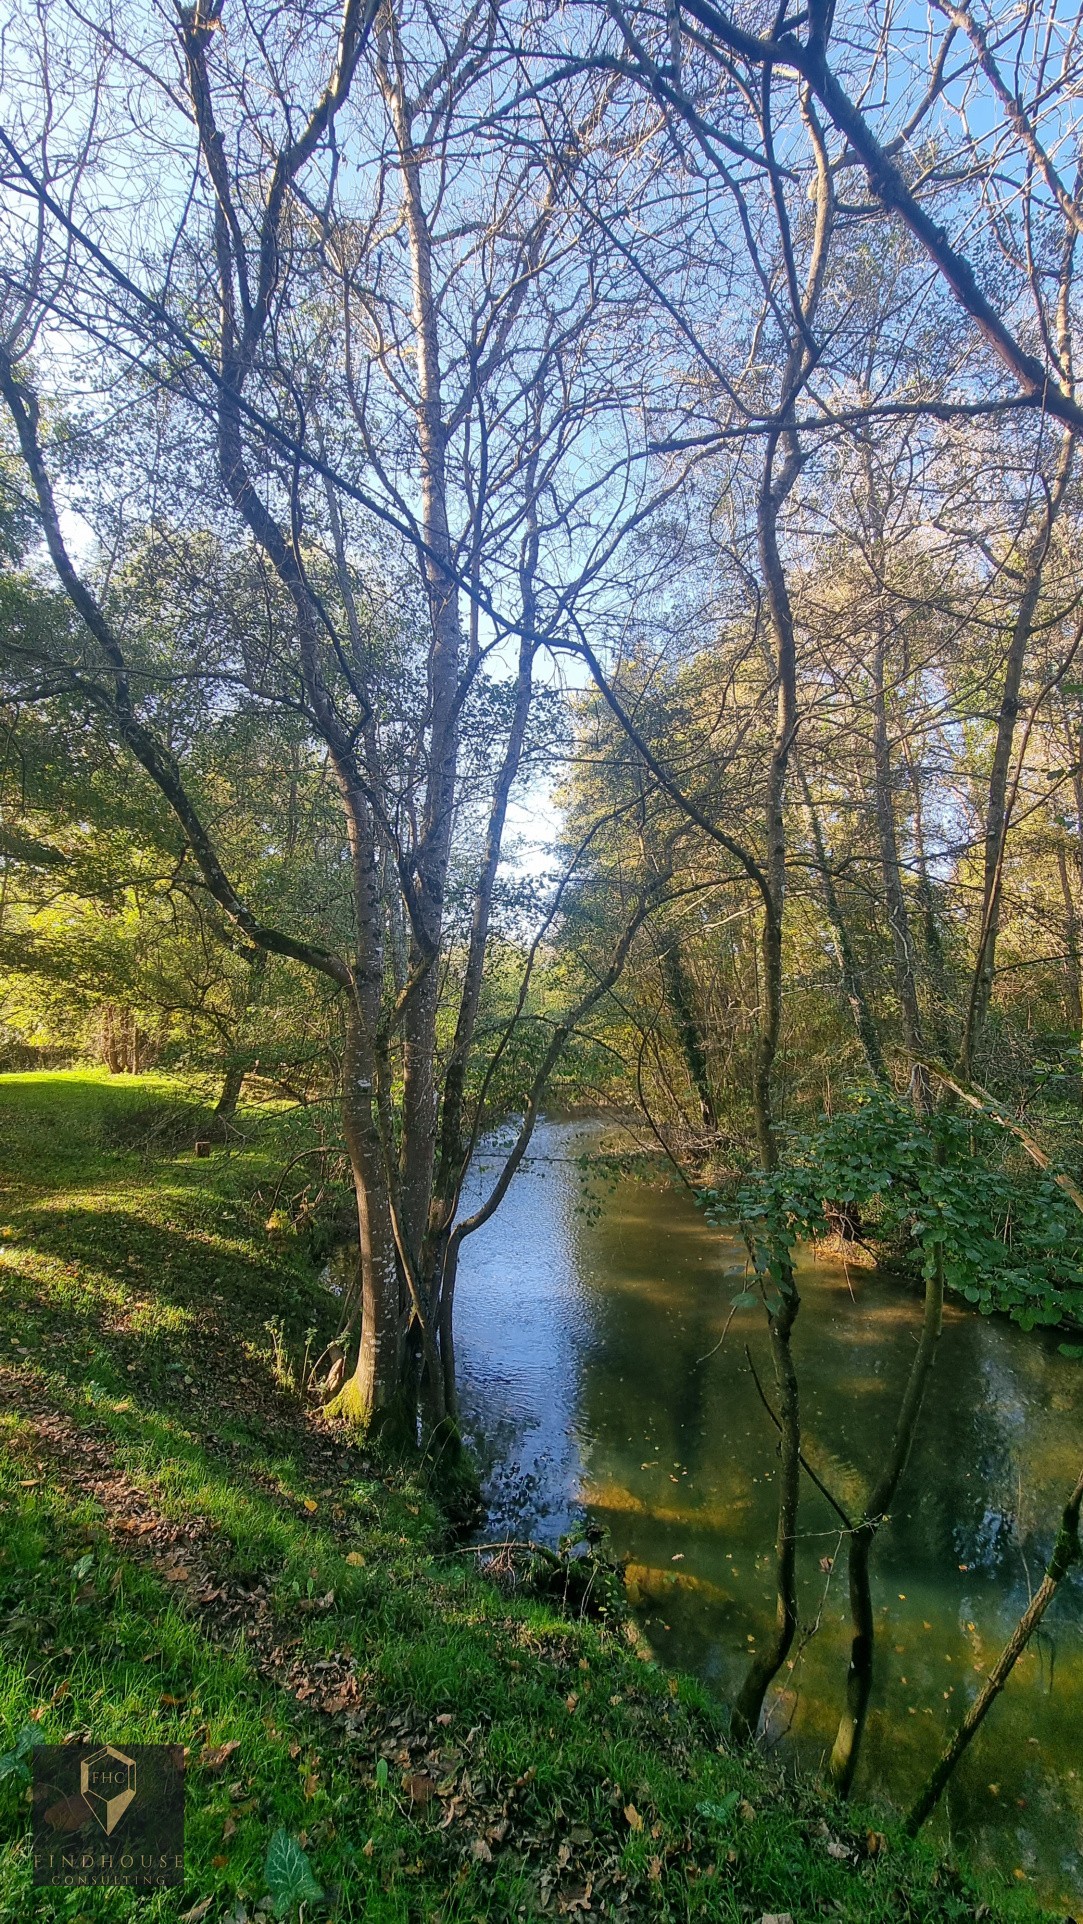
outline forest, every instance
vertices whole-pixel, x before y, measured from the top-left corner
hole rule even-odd
[[[841,0],[284,1],[19,0],[0,38],[0,1490],[0,1919],[506,1918],[564,1914],[761,1921],[1060,1916],[1083,1909],[1083,1550],[1083,399],[1080,395],[1083,15],[1055,0]],[[29,1838],[43,1744],[184,1746],[189,1867],[141,1892],[112,1872],[55,1880]],[[909,1637],[915,1516],[941,1561],[923,1632],[986,1639],[919,1730],[887,1690]],[[501,1423],[507,1383],[533,1368],[575,1378],[530,1405],[577,1460],[545,1520]],[[574,1269],[595,1321],[563,1364],[560,1280]]]

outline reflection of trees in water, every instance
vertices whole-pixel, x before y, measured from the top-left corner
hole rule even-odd
[[[545,1348],[550,1371],[531,1371],[514,1389],[535,1403],[492,1408],[492,1383],[476,1419],[487,1434],[493,1508],[512,1532],[555,1536],[574,1512],[581,1460],[592,1512],[611,1527],[613,1547],[648,1574],[639,1613],[660,1659],[696,1672],[728,1699],[744,1673],[749,1635],[760,1636],[773,1610],[770,1557],[775,1521],[775,1436],[743,1361],[746,1340],[769,1381],[761,1317],[741,1310],[715,1355],[734,1285],[724,1268],[740,1257],[673,1193],[621,1186],[598,1215],[576,1211],[576,1182],[525,1180],[522,1214],[506,1219],[485,1260],[488,1271],[543,1276],[546,1308],[515,1333],[522,1355]],[[865,1794],[913,1795],[1004,1633],[1042,1570],[1083,1407],[1083,1371],[1055,1354],[1055,1343],[950,1307],[913,1454],[873,1564],[879,1643],[872,1722],[859,1786]],[[1078,1706],[1083,1696],[1083,1579],[1066,1578],[1041,1643],[1011,1681],[1016,1700],[997,1709],[951,1789],[951,1819],[975,1837],[1000,1838],[1011,1862],[1064,1858],[1063,1876],[1078,1882],[1078,1819],[1083,1781],[1063,1778],[1076,1763]],[[853,1515],[858,1513],[885,1450],[920,1324],[921,1300],[893,1281],[855,1273],[853,1298],[837,1269],[804,1265],[796,1352],[803,1392],[806,1452]],[[830,1584],[821,1627],[780,1694],[772,1729],[792,1724],[799,1753],[816,1765],[838,1722],[848,1643],[843,1558],[829,1579],[819,1561],[838,1547],[832,1514],[806,1483],[800,1517],[802,1619],[813,1619]],[[536,1255],[559,1216],[544,1264]]]

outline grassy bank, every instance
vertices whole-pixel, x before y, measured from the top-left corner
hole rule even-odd
[[[812,1787],[788,1789],[770,1768],[726,1753],[722,1708],[692,1681],[665,1675],[619,1624],[607,1629],[480,1579],[471,1555],[447,1550],[424,1468],[380,1461],[327,1428],[283,1383],[266,1324],[281,1317],[292,1354],[309,1326],[325,1332],[331,1308],[301,1242],[265,1225],[278,1171],[304,1141],[297,1119],[247,1111],[243,1146],[197,1160],[198,1103],[184,1088],[156,1080],[49,1075],[0,1078],[0,1752],[12,1758],[23,1730],[48,1743],[87,1733],[97,1741],[181,1743],[187,1747],[187,1885],[143,1897],[116,1890],[32,1891],[24,1777],[0,1758],[0,1920],[256,1919],[270,1907],[265,1853],[278,1830],[297,1840],[324,1897],[307,1899],[304,1917],[433,1924],[562,1915],[642,1919],[947,1920],[1039,1917],[1024,1893],[976,1890],[956,1868],[901,1840],[880,1818],[832,1809]]]

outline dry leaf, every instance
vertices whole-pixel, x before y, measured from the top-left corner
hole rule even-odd
[[[309,1497],[303,1498],[303,1506],[308,1513],[315,1513],[318,1508],[318,1504],[316,1500]]]
[[[477,1861],[487,1863],[492,1862],[492,1852],[487,1842],[482,1838],[478,1837],[473,1840],[471,1847],[471,1855]]]
[[[199,1755],[198,1762],[201,1767],[210,1772],[220,1770],[239,1747],[239,1740],[229,1740],[219,1745],[204,1745]]]
[[[643,1819],[634,1805],[630,1803],[624,1807],[624,1816],[630,1828],[637,1833],[643,1830]]]
[[[422,1773],[404,1776],[403,1785],[412,1802],[423,1805],[428,1804],[437,1793],[437,1785],[432,1776]]]
[[[879,1856],[885,1849],[887,1840],[885,1834],[869,1829],[866,1836],[866,1846],[869,1856]]]
[[[374,1840],[371,1836],[362,1848],[362,1854],[367,1858],[372,1858],[374,1850]]]
[[[355,1567],[361,1567],[365,1566],[366,1560],[363,1554],[355,1550],[347,1554],[345,1560],[348,1565]]]
[[[90,1819],[92,1814],[89,1807],[80,1794],[74,1794],[54,1802],[44,1813],[45,1822],[55,1831],[69,1833],[77,1831]]]
[[[179,1924],[198,1924],[201,1919],[205,1917],[213,1901],[213,1895],[198,1902],[180,1918]]]
[[[759,1924],[793,1924],[792,1914],[788,1913],[781,1914],[765,1914],[759,1919]]]

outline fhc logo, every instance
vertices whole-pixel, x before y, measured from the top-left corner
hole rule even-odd
[[[109,1835],[135,1798],[137,1789],[137,1767],[134,1759],[121,1750],[106,1745],[80,1764],[80,1792],[102,1830]]]
[[[149,1888],[184,1884],[184,1757],[181,1745],[124,1745],[87,1743],[33,1748],[33,1879],[35,1886],[92,1885]]]

